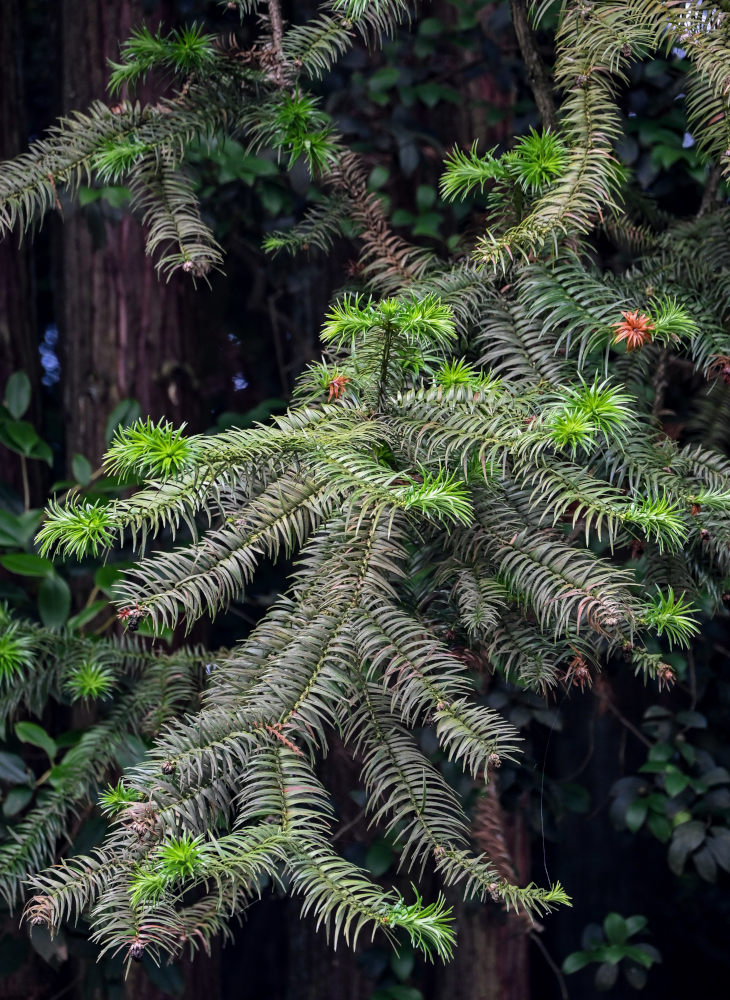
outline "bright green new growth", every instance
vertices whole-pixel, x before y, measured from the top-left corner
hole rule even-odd
[[[163,35],[161,26],[154,35],[145,25],[137,29],[121,45],[122,64],[111,62],[112,72],[109,82],[109,91],[113,96],[126,85],[133,87],[144,82],[150,71],[156,69],[177,76],[201,72],[212,67],[216,59],[215,36],[203,32],[200,26],[195,25],[174,31],[168,35]]]
[[[118,430],[110,445],[105,458],[105,467],[111,474],[123,476],[132,472],[149,478],[166,479],[182,472],[189,463],[191,455],[191,441],[183,436],[183,427],[176,429],[166,420],[155,424],[148,418],[145,422]]]
[[[559,178],[565,168],[567,160],[566,149],[561,139],[549,130],[540,134],[533,127],[529,133],[518,140],[513,149],[498,157],[494,156],[496,147],[482,156],[478,155],[476,140],[468,152],[454,149],[445,161],[446,169],[441,180],[441,194],[447,200],[464,198],[478,188],[481,194],[489,181],[500,180],[516,184],[528,195],[534,195],[544,192]]]
[[[98,795],[98,803],[103,812],[108,815],[113,815],[125,808],[132,803],[136,803],[139,799],[139,795],[135,792],[125,787],[124,782],[120,779],[115,787],[109,786]]]
[[[269,127],[252,130],[252,134],[259,143],[273,146],[288,157],[286,162],[289,170],[301,156],[313,175],[323,170],[336,158],[337,152],[329,117],[318,109],[319,100],[311,96],[282,94],[277,103],[272,107],[273,121]]]
[[[645,610],[643,616],[643,622],[654,628],[660,636],[666,634],[670,649],[676,644],[681,647],[688,647],[692,637],[700,633],[700,627],[692,615],[697,614],[697,610],[683,594],[675,598],[673,589],[669,588],[666,594],[658,593]]]
[[[66,687],[75,700],[86,699],[94,700],[109,697],[114,687],[114,676],[111,670],[93,662],[86,662],[72,669],[66,681]]]
[[[698,335],[698,327],[696,322],[683,306],[674,298],[668,296],[651,303],[649,313],[654,326],[652,337],[666,344],[682,341],[689,342]]]
[[[60,548],[68,555],[80,558],[90,553],[96,555],[111,545],[115,539],[113,522],[106,505],[101,502],[87,503],[74,498],[62,505],[53,500],[49,505],[47,518],[42,525],[37,537],[41,554],[45,556]]]
[[[471,364],[462,359],[448,361],[435,371],[433,377],[436,384],[447,390],[459,387],[469,387],[476,391],[490,388],[491,382]]]
[[[468,492],[464,484],[456,478],[456,474],[431,473],[424,469],[422,482],[400,489],[394,490],[394,497],[406,511],[413,508],[428,517],[444,523],[457,522],[468,525],[473,519],[473,511]]]
[[[401,897],[385,916],[388,923],[403,929],[408,933],[412,945],[422,951],[428,959],[432,960],[436,957],[443,961],[448,961],[452,956],[456,939],[451,920],[452,907],[448,907],[442,894],[432,903],[425,905],[415,886],[412,886],[416,899],[412,904],[407,904]]]
[[[151,148],[143,141],[132,134],[114,139],[109,139],[104,142],[94,156],[93,161],[93,167],[102,184],[117,184],[137,166],[142,163],[144,156]]]
[[[33,653],[32,644],[27,636],[23,635],[18,624],[10,619],[7,613],[7,608],[0,604],[0,683],[10,686],[19,674],[33,664]]]

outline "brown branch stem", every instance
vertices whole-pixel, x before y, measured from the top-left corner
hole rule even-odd
[[[25,455],[20,455],[24,507],[24,511],[28,512],[30,508],[30,488],[27,461]]]
[[[602,703],[618,720],[621,724],[648,748],[653,746],[651,740],[647,739],[636,726],[632,724],[611,701],[609,697],[594,687],[594,693],[596,693]]]
[[[521,53],[524,60],[528,80],[534,96],[543,127],[553,129],[557,127],[557,115],[552,93],[552,86],[548,70],[538,50],[535,36],[529,23],[526,0],[510,0],[513,25]]]
[[[268,0],[269,19],[271,27],[273,48],[278,60],[284,62],[283,47],[283,22],[279,0]]]
[[[531,939],[541,952],[546,962],[556,977],[562,1000],[568,1000],[568,994],[566,984],[562,973],[560,969],[537,934],[533,932],[530,935]]]
[[[697,213],[698,218],[703,216],[711,210],[716,200],[720,183],[722,179],[722,168],[720,164],[714,164],[710,169],[699,209]]]

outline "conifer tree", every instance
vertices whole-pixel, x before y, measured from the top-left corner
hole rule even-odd
[[[610,659],[624,657],[642,681],[668,686],[675,678],[658,647],[685,646],[697,632],[696,607],[719,609],[730,565],[730,463],[719,451],[671,440],[661,429],[662,366],[681,356],[721,394],[730,366],[727,334],[728,212],[709,200],[698,218],[673,220],[642,210],[614,153],[621,126],[617,103],[633,61],[680,45],[692,63],[685,101],[694,136],[718,170],[727,170],[727,14],[717,5],[634,0],[535,6],[531,17],[558,16],[552,86],[525,21],[519,35],[546,122],[501,152],[453,149],[445,163],[441,191],[450,200],[477,193],[487,226],[477,242],[446,261],[393,235],[356,154],[347,148],[312,89],[359,35],[373,44],[410,16],[404,0],[327,0],[307,24],[286,26],[277,2],[238,1],[241,18],[257,15],[261,33],[249,48],[193,26],[167,34],[141,29],[124,42],[110,81],[111,100],[74,115],[0,170],[0,225],[7,231],[29,227],[83,183],[127,183],[163,279],[179,269],[198,282],[224,263],[218,242],[203,221],[184,163],[190,146],[224,135],[240,136],[253,149],[272,148],[289,168],[301,160],[323,190],[323,200],[291,230],[267,238],[270,253],[329,248],[345,226],[355,227],[361,248],[359,279],[333,302],[322,329],[323,358],[301,373],[290,411],[264,425],[206,436],[146,420],[118,432],[105,458],[107,472],[146,481],[132,496],[103,504],[78,495],[52,502],[38,536],[40,552],[58,559],[98,556],[130,541],[139,558],[117,590],[124,625],[188,628],[203,615],[216,615],[241,593],[263,560],[296,559],[289,587],[248,638],[214,658],[199,710],[184,712],[199,651],[156,657],[131,643],[71,645],[26,623],[9,622],[0,654],[5,718],[64,691],[89,698],[120,691],[82,753],[64,758],[54,806],[30,815],[1,854],[3,892],[14,901],[32,867],[27,919],[53,929],[85,913],[103,951],[158,958],[203,947],[255,898],[262,874],[298,895],[334,940],[402,931],[429,957],[448,959],[455,941],[445,902],[387,891],[337,853],[330,841],[332,806],[315,770],[334,731],[360,762],[372,821],[392,834],[415,881],[428,865],[470,897],[493,900],[532,919],[570,900],[562,886],[514,885],[503,862],[472,849],[467,819],[453,790],[414,740],[414,727],[433,726],[441,752],[482,783],[520,748],[515,728],[473,697],[469,670],[453,641],[521,686],[546,693],[560,683],[585,686]],[[145,725],[153,705],[163,726],[144,760],[98,798],[116,824],[98,851],[46,868],[76,803],[94,793],[116,739]],[[617,274],[601,268],[592,249],[596,235],[633,249],[632,263]],[[117,96],[153,75],[175,94],[145,106]],[[154,543],[167,531],[182,537],[170,550]]]

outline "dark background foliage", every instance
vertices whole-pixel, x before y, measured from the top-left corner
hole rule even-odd
[[[448,968],[415,965],[407,950],[395,961],[380,942],[334,953],[292,902],[266,894],[229,946],[194,964],[158,969],[145,963],[124,985],[119,963],[99,964],[81,929],[54,942],[18,929],[14,915],[0,913],[0,998],[186,996],[406,1000],[479,1000],[593,996],[595,966],[563,979],[556,969],[568,954],[587,946],[607,913],[642,914],[649,920],[644,938],[660,950],[664,962],[651,970],[647,994],[725,997],[730,963],[725,939],[730,909],[725,872],[696,860],[667,862],[666,831],[652,818],[651,797],[666,793],[654,780],[668,760],[662,747],[693,746],[704,771],[730,764],[724,740],[730,706],[727,619],[706,623],[691,650],[674,661],[687,680],[660,697],[614,666],[585,694],[575,687],[547,703],[485,676],[493,703],[525,731],[526,755],[521,768],[503,767],[500,778],[510,848],[521,878],[561,879],[576,905],[548,918],[543,933],[529,937],[495,908],[456,906],[461,946]],[[295,376],[318,351],[318,330],[332,293],[352,275],[354,245],[342,239],[331,255],[265,258],[260,245],[267,232],[285,227],[319,196],[303,172],[285,173],[273,160],[229,143],[195,158],[196,179],[206,216],[226,251],[226,274],[195,290],[181,275],[159,284],[122,188],[85,192],[80,204],[65,203],[32,239],[0,244],[0,390],[13,372],[25,371],[32,389],[25,417],[51,449],[34,460],[0,444],[0,509],[17,529],[25,510],[41,509],[54,483],[83,481],[97,469],[110,426],[136,412],[187,423],[194,432],[246,424],[285,408]],[[447,206],[437,194],[442,157],[454,145],[503,146],[538,120],[512,27],[509,3],[436,0],[377,52],[357,46],[321,85],[325,106],[370,167],[370,187],[384,194],[396,230],[444,255],[479,226],[475,206]],[[132,26],[203,19],[214,28],[238,25],[234,15],[201,0],[3,0],[0,16],[0,158],[12,157],[60,115],[104,96],[107,61]],[[675,100],[682,88],[681,56],[638,66],[624,102],[628,135],[619,151],[657,207],[692,216],[699,208],[705,176]],[[324,765],[342,818],[340,849],[376,874],[393,876],[393,846],[366,830],[354,763],[335,750]],[[214,624],[197,625],[192,638],[217,647],[246,634],[283,582],[286,566],[256,578],[256,588]],[[115,569],[84,565],[64,575],[73,614],[90,605],[96,612],[82,627],[97,635],[114,628],[105,597]],[[43,750],[8,733],[2,751],[3,821],[11,827],[25,808],[10,766],[19,757],[40,778]],[[40,577],[17,574],[6,560],[0,572],[0,596],[26,615],[43,617]],[[680,788],[677,808],[727,821],[730,795],[722,780],[708,789]],[[699,415],[683,411],[683,370],[668,372],[666,427],[689,438]],[[90,810],[79,817],[71,852],[87,849],[101,834],[101,820]],[[84,713],[76,708],[41,720],[54,736],[84,728]],[[26,537],[2,536],[2,556],[31,551]],[[285,15],[295,23],[312,13],[312,3],[285,3]],[[713,418],[715,443],[724,447],[728,436],[721,403]],[[631,983],[621,977],[610,995],[635,995]],[[549,63],[550,36],[538,40]],[[649,753],[655,767],[639,773]]]

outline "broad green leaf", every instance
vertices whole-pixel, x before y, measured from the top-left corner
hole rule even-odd
[[[123,570],[132,564],[126,562],[103,565],[97,569],[94,575],[94,584],[109,597],[113,597],[113,591],[114,585],[122,576]]]
[[[628,934],[628,929],[625,919],[617,913],[611,912],[605,918],[603,924],[604,931],[607,939],[612,945],[623,945],[627,938]]]
[[[26,721],[22,721],[15,724],[15,735],[22,742],[37,746],[45,752],[51,761],[55,758],[58,749],[56,743],[48,733],[39,725],[35,723]]]
[[[629,805],[625,815],[625,822],[628,829],[634,834],[643,824],[647,814],[648,806],[646,799],[637,799]]]
[[[627,918],[626,919],[627,936],[630,937],[638,933],[646,927],[648,922],[646,917],[642,915],[634,915]]]
[[[390,173],[387,167],[380,165],[374,167],[369,176],[368,181],[368,188],[374,191],[384,186],[389,177]]]
[[[669,772],[665,774],[665,787],[667,792],[670,797],[675,797],[680,794],[688,785],[690,781],[689,777],[678,771],[676,772]]]
[[[716,863],[725,871],[730,872],[730,831],[722,827],[710,827],[710,834],[705,841],[705,845],[710,852]]]
[[[677,713],[676,719],[678,723],[687,728],[693,728],[706,729],[708,725],[706,716],[696,711],[686,710]]]
[[[459,91],[455,89],[441,84],[433,83],[424,83],[418,85],[414,88],[419,98],[429,109],[433,109],[442,101],[444,101],[455,104],[459,102],[460,98]]]
[[[31,456],[34,448],[41,440],[32,425],[26,421],[15,420],[7,421],[0,426],[0,436],[7,447],[27,457]]]
[[[408,979],[412,973],[414,966],[414,953],[412,947],[405,945],[401,945],[398,952],[393,952],[390,957],[390,967],[399,980],[404,981]]]
[[[71,606],[71,591],[65,580],[55,572],[46,576],[40,586],[38,598],[38,605],[40,617],[44,625],[49,628],[61,628],[67,621]]]
[[[437,199],[437,193],[435,188],[429,185],[418,185],[416,192],[416,205],[421,212],[429,209],[433,206]]]
[[[682,824],[676,827],[673,834],[673,843],[678,843],[688,850],[694,850],[702,843],[706,835],[706,829],[704,823],[697,821],[690,821]]]
[[[666,816],[663,816],[655,812],[651,812],[648,817],[647,824],[652,834],[662,843],[666,843],[670,840],[672,833],[672,826]]]
[[[368,81],[368,88],[372,93],[376,93],[386,91],[391,88],[397,83],[400,73],[399,68],[390,66],[392,67],[384,67],[378,70],[372,75]]]
[[[443,221],[442,215],[437,212],[424,212],[419,215],[413,228],[413,234],[416,235],[430,236],[436,238],[440,237],[440,227]]]
[[[78,453],[74,455],[72,462],[72,470],[74,476],[80,485],[85,486],[90,482],[92,473],[92,468],[91,464],[86,457]]]
[[[51,561],[34,554],[16,553],[0,556],[0,564],[6,569],[15,574],[32,577],[44,577],[53,571],[53,565]]]
[[[20,521],[20,519],[7,511],[0,509],[0,545],[12,547],[23,547],[25,543],[24,540],[24,535]]]
[[[678,843],[673,839],[667,852],[667,862],[670,871],[677,875],[681,875],[683,871],[690,850],[686,844]]]
[[[382,840],[378,840],[373,843],[368,850],[365,861],[365,866],[373,875],[377,877],[385,873],[391,867],[393,860],[393,854],[392,849],[386,841]]]
[[[390,1000],[424,1000],[423,995],[420,990],[412,986],[408,986],[401,984],[397,984],[388,987],[388,993]]]
[[[17,371],[10,376],[6,384],[4,402],[11,415],[15,420],[19,420],[28,409],[31,399],[31,383],[25,372]]]
[[[105,442],[109,444],[116,430],[120,426],[124,428],[130,425],[141,416],[141,409],[139,403],[134,399],[124,399],[115,406],[108,417],[105,428]]]
[[[45,461],[51,467],[53,463],[53,453],[50,447],[46,442],[39,438],[38,438],[32,446],[29,456],[34,459]]]
[[[615,943],[601,949],[603,960],[613,965],[617,964],[627,955],[627,949],[631,946]],[[616,913],[610,916],[618,916]]]
[[[641,773],[662,773],[666,772],[669,766],[670,766],[667,761],[662,760],[652,761],[650,760],[642,764],[638,771]]]
[[[629,958],[646,968],[650,968],[653,963],[653,959],[648,953],[638,946],[628,945],[625,950],[627,959]]]
[[[730,783],[730,773],[725,767],[716,767],[704,772],[701,776],[702,782],[709,787]]]
[[[717,875],[717,865],[710,850],[705,845],[692,854],[692,860],[694,864],[695,868],[702,879],[709,882],[715,882]]]
[[[664,742],[653,744],[649,752],[648,759],[651,761],[667,761],[671,759],[674,754],[675,750],[673,746]]]
[[[564,974],[569,975],[575,973],[595,960],[595,953],[592,951],[577,951],[568,955],[564,960],[561,968]]]
[[[447,29],[445,23],[437,17],[429,17],[422,20],[418,26],[418,34],[427,37],[440,37]]]
[[[11,789],[5,797],[2,807],[2,811],[5,817],[9,818],[22,811],[32,798],[34,793],[34,788],[27,786],[19,786]]]
[[[370,994],[369,1000],[423,1000],[423,995],[419,990],[414,987],[401,984],[394,984],[389,986],[381,988]]]
[[[29,771],[21,757],[15,754],[4,751],[0,751],[0,780],[12,784],[22,784],[28,781],[29,775]]]

